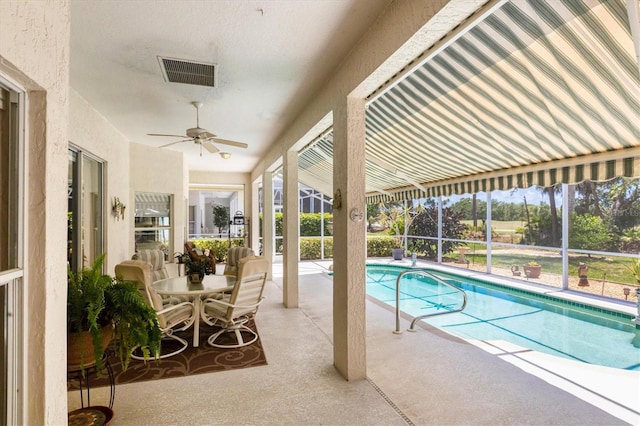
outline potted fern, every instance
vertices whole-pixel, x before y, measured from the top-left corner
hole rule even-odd
[[[139,347],[146,358],[159,357],[161,336],[156,313],[139,292],[136,283],[127,282],[102,273],[105,254],[101,254],[89,268],[84,268],[78,272],[68,271],[67,320],[68,342],[68,366],[78,368],[84,371],[85,367],[96,365],[99,372],[102,367],[105,349],[113,338],[115,348],[125,371],[130,361],[132,351]]]

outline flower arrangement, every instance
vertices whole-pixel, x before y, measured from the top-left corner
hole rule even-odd
[[[185,265],[185,271],[187,276],[194,282],[193,276],[196,275],[198,276],[198,282],[203,279],[207,271],[211,269],[211,260],[209,257],[193,258],[187,253],[179,254],[179,261]]]

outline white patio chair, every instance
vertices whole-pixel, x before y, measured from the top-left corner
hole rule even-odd
[[[174,331],[182,331],[188,329],[197,318],[197,313],[192,302],[186,301],[174,304],[170,303],[163,303],[163,300],[152,287],[152,277],[151,264],[141,260],[126,260],[115,266],[115,271],[116,275],[126,281],[134,281],[139,283],[139,290],[145,299],[156,312],[159,326],[164,338],[176,340],[181,344],[179,349],[166,354],[161,354],[160,359],[162,359],[179,354],[188,347],[188,342],[184,339],[174,334]],[[131,358],[138,359],[145,359],[133,353]]]
[[[254,317],[258,308],[263,299],[262,295],[266,281],[269,265],[269,261],[263,257],[245,257],[238,262],[238,274],[232,292],[223,295],[221,299],[208,298],[203,301],[202,308],[204,321],[210,325],[220,325],[222,329],[208,338],[208,343],[214,347],[229,348],[237,348],[251,344],[257,340],[258,335],[245,324]],[[234,333],[237,343],[227,344],[215,343],[223,333]],[[243,332],[248,337],[243,336]]]

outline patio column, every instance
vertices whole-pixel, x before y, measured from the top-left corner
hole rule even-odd
[[[492,267],[492,202],[491,191],[487,191],[486,194],[486,237],[486,272],[491,275]]]
[[[268,275],[268,279],[272,279],[272,264],[274,257],[274,225],[273,182],[273,173],[269,171],[264,171],[262,179],[262,203],[263,218],[262,225],[262,255],[270,261],[270,269]],[[256,218],[255,227],[259,229],[259,218]],[[258,247],[254,247],[254,251],[259,251]]]
[[[258,256],[259,254],[260,245],[259,222],[259,213],[260,209],[259,202],[259,184],[260,180],[258,179],[251,183],[250,212],[250,224],[249,247],[251,247]]]
[[[561,251],[562,255],[561,259],[562,265],[562,289],[567,290],[569,286],[568,274],[569,268],[569,259],[568,255],[569,243],[568,245],[569,237],[569,223],[570,209],[566,207],[569,205],[569,185],[564,183],[561,185],[562,191],[562,226]]]
[[[347,97],[334,107],[334,126],[333,179],[334,199],[333,204],[334,264],[333,293],[333,320],[334,364],[337,370],[348,380],[358,380],[366,378],[366,333],[365,290],[366,230],[364,217],[366,213],[365,190],[365,105],[364,99]]]
[[[299,300],[298,291],[299,235],[299,209],[298,200],[299,196],[298,177],[298,151],[290,150],[285,153],[283,172],[283,268],[284,275],[283,280],[283,302],[285,307],[290,308],[297,308]]]

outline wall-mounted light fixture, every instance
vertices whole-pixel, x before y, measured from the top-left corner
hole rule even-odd
[[[225,160],[230,158],[231,156],[232,155],[228,152],[221,152],[219,153],[222,158],[225,159]]]

